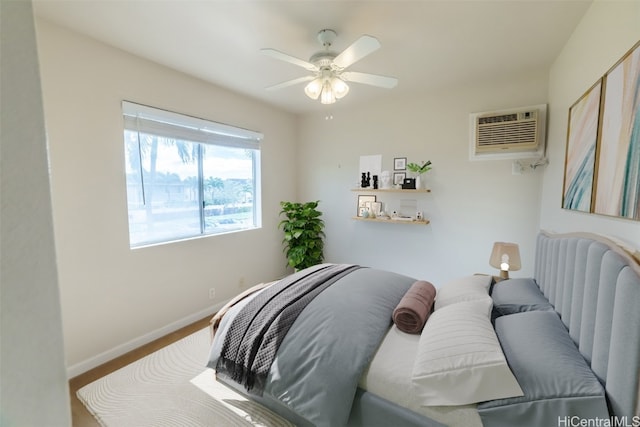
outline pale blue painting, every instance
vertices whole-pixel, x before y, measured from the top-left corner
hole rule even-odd
[[[595,213],[640,220],[640,41],[634,47],[625,58],[606,75],[603,107],[602,128],[598,166],[595,206]]]
[[[562,208],[587,212],[591,212],[593,182],[599,113],[600,109],[601,81],[597,83],[570,108],[565,165],[563,201]]]

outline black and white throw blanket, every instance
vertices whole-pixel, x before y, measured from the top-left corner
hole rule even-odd
[[[414,282],[414,278],[371,268],[355,268],[325,264],[300,271],[267,288],[252,295],[231,308],[222,319],[213,341],[207,366],[217,370],[218,366],[227,373],[216,372],[216,376],[224,383],[232,383],[242,389],[247,386],[231,379],[234,374],[238,377],[252,377],[254,390],[247,394],[281,415],[289,418],[300,426],[333,427],[346,425],[358,386],[358,381],[390,327],[393,310]],[[301,307],[287,309],[300,312],[296,319],[284,327],[281,323],[287,315],[277,309],[269,309],[262,315],[253,310],[243,313],[250,304],[260,307],[271,303],[267,291],[278,294],[278,298],[289,293],[287,284],[298,287],[303,279],[316,273],[328,275],[334,283],[315,295],[302,311]],[[257,354],[265,346],[272,348],[268,351],[270,363]],[[238,317],[246,332],[231,332]],[[266,336],[287,328],[286,334],[265,340]],[[264,317],[271,325],[267,328],[256,316]],[[331,272],[337,273],[342,270],[344,274],[331,278]],[[255,394],[256,388],[263,388],[261,397]],[[223,356],[227,362],[217,363]],[[253,343],[249,336],[257,338]],[[278,290],[269,291],[276,285]]]
[[[235,317],[225,338],[221,355],[216,364],[216,374],[227,377],[244,386],[247,392],[261,396],[263,392],[268,374],[279,346],[293,323],[301,312],[318,294],[344,276],[361,267],[353,265],[342,265],[322,264],[286,277],[259,294]]]

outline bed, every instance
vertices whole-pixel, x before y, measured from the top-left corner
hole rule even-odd
[[[239,297],[217,316],[208,365],[216,370],[217,380],[276,412],[298,426],[429,426],[475,427],[602,425],[640,425],[640,271],[637,254],[606,238],[588,233],[556,234],[541,232],[537,238],[534,277],[494,282],[491,276],[479,275],[460,277],[439,287],[425,324],[419,333],[402,332],[392,318],[419,280],[396,273],[353,265],[324,264],[304,270]]]

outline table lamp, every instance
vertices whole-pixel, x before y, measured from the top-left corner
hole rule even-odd
[[[503,279],[509,279],[509,271],[515,271],[521,269],[521,262],[518,245],[514,243],[500,242],[495,242],[494,244],[492,253],[490,259],[490,265],[496,268],[500,269],[500,277]]]

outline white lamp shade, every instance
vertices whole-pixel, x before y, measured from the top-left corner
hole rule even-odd
[[[307,84],[304,89],[305,94],[312,99],[316,101],[319,97],[322,104],[332,104],[336,102],[336,99],[340,99],[349,93],[349,87],[343,79],[334,76],[328,71],[327,71]]]
[[[336,102],[336,98],[333,89],[329,80],[326,80],[323,85],[322,88],[322,92],[320,95],[320,102],[323,104],[331,104]]]
[[[331,85],[336,98],[340,99],[346,95],[349,91],[349,86],[342,79],[334,77],[331,81]]]
[[[503,271],[515,271],[521,269],[521,262],[518,245],[514,243],[500,242],[495,242],[494,244],[492,253],[490,259],[490,265]]]
[[[320,95],[322,91],[323,85],[322,86],[322,81],[320,78],[316,78],[306,85],[304,90],[306,95],[310,98],[316,100]]]

